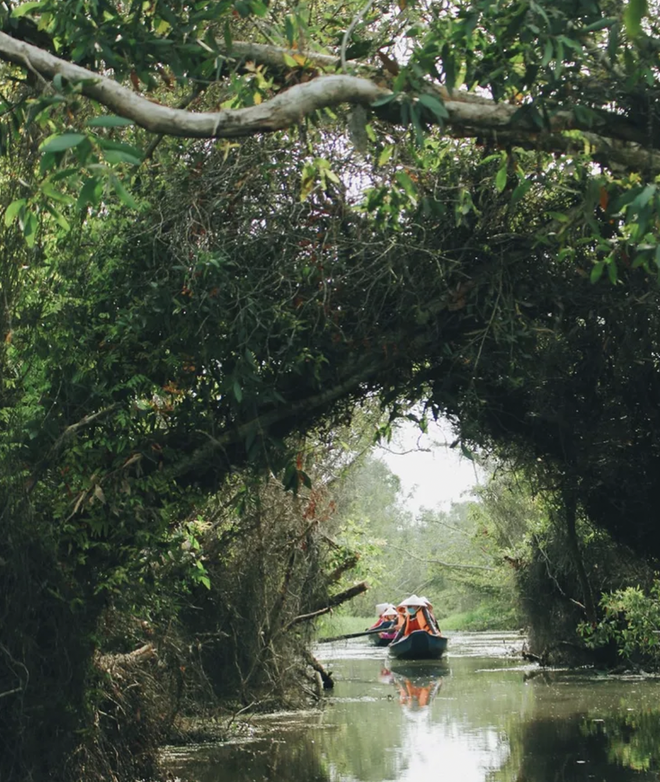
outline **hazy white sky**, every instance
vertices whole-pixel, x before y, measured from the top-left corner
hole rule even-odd
[[[479,482],[483,481],[483,473],[473,462],[461,455],[460,447],[452,449],[448,446],[456,439],[448,422],[429,422],[427,435],[423,434],[415,424],[407,422],[399,427],[390,444],[385,443],[374,451],[401,480],[403,495],[406,499],[406,506],[415,515],[422,507],[447,509],[451,503],[468,499],[470,490]]]

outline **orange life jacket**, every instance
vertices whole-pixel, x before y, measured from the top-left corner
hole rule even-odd
[[[420,607],[414,616],[406,615],[406,625],[404,633],[406,636],[417,630],[424,630],[427,632],[434,633],[433,629],[429,624],[422,608]]]

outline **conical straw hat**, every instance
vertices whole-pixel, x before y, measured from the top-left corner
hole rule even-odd
[[[418,596],[413,594],[405,600],[398,605],[403,607],[414,606],[421,607],[426,605],[426,601]]]

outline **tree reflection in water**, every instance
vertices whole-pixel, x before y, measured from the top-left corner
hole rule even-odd
[[[328,763],[307,731],[293,731],[288,735],[280,735],[277,739],[230,746],[199,747],[168,759],[167,765],[170,772],[176,775],[177,780],[188,782],[249,782],[259,781],[278,782],[330,782],[337,778],[330,775]]]
[[[580,782],[590,780],[615,780],[619,782],[641,782],[659,779],[660,761],[660,710],[640,710],[623,702],[620,714],[601,717],[598,711],[591,714],[566,716],[556,719],[549,717],[526,721],[509,733],[511,753],[504,766],[489,776],[489,782],[502,782],[512,780],[523,782],[552,782],[557,779],[566,782]]]

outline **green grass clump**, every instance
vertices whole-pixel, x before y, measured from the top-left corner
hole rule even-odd
[[[494,610],[492,606],[483,605],[468,611],[452,614],[439,620],[440,627],[444,630],[451,631],[466,631],[509,630],[518,628],[520,624],[513,611]]]

